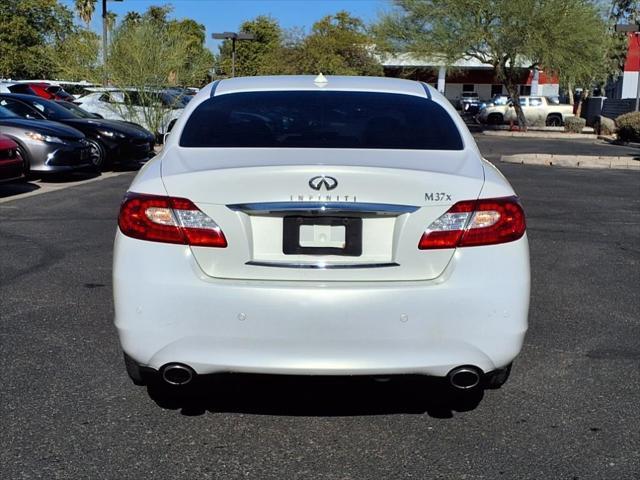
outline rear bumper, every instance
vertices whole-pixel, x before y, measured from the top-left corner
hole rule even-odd
[[[154,144],[152,139],[148,141],[126,139],[119,142],[112,142],[108,144],[109,154],[113,160],[118,161],[145,160],[154,154],[153,150]]]
[[[156,369],[169,362],[189,364],[197,373],[236,372],[339,375],[402,374],[410,373],[443,376],[456,366],[470,364],[487,372],[508,365],[520,351],[526,331],[529,301],[529,268],[527,239],[496,246],[459,249],[443,274],[435,280],[415,282],[298,282],[219,280],[203,275],[187,247],[134,240],[117,233],[114,258],[115,322],[124,351],[140,364]]]

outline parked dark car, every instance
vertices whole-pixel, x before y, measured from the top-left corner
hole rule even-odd
[[[10,138],[0,134],[0,182],[18,179],[24,176],[25,172],[25,167],[24,160],[20,154],[17,143]]]
[[[28,119],[19,116],[2,106],[2,102],[0,99],[0,133],[12,139],[18,146],[18,152],[25,162],[25,172],[30,173],[36,172],[43,173],[48,173],[69,171],[91,165],[90,157],[91,153],[90,146],[81,132],[71,127],[56,122]]]
[[[102,169],[106,163],[116,161],[146,160],[152,155],[155,139],[153,134],[139,126],[125,122],[85,117],[54,102],[28,95],[0,94],[0,105],[23,117],[38,120],[46,120],[59,122],[72,127],[84,133],[91,148],[90,160],[96,169]]]
[[[475,114],[479,111],[481,103],[477,93],[473,92],[463,92],[461,96],[458,101],[458,107],[463,114]]]

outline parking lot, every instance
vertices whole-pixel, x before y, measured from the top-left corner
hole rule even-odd
[[[415,379],[397,379],[382,383],[366,379],[243,377],[210,382],[184,404],[169,403],[127,379],[112,321],[111,274],[112,245],[119,203],[134,173],[120,171],[118,176],[0,203],[0,282],[1,354],[3,371],[1,463],[2,478],[262,478],[381,479],[385,478],[548,479],[640,479],[640,421],[638,396],[640,377],[640,173],[632,171],[580,170],[501,164],[496,160],[517,142],[481,138],[479,147],[505,174],[523,200],[528,219],[532,269],[532,297],[529,332],[510,379],[501,390],[488,390],[477,406],[458,409],[439,398],[440,390]]]

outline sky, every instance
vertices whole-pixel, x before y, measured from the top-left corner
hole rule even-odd
[[[119,20],[129,11],[143,12],[151,5],[170,5],[174,7],[172,18],[192,18],[205,26],[207,34],[207,46],[217,53],[219,41],[211,40],[211,32],[236,31],[242,22],[260,15],[269,15],[278,21],[283,28],[299,27],[308,31],[314,22],[325,16],[344,9],[368,23],[375,21],[379,13],[389,9],[390,4],[389,0],[171,0],[132,0],[114,1],[108,0],[108,9],[117,14]],[[92,29],[101,33],[101,0],[99,0],[92,23]],[[74,0],[61,0],[61,2],[73,10]]]

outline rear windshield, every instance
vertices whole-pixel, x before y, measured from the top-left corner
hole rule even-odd
[[[181,147],[344,148],[367,149],[458,150],[463,149],[463,143],[459,132],[450,115],[438,104],[425,98],[400,94],[327,91],[271,91],[228,94],[213,97],[205,101],[194,110],[186,124],[180,140]]]

